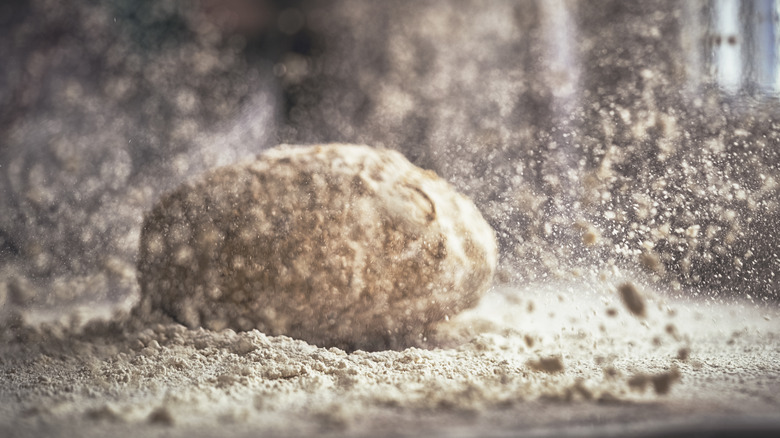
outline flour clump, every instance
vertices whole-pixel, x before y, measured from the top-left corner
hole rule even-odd
[[[424,337],[433,324],[474,305],[490,284],[497,262],[496,236],[472,202],[432,172],[415,167],[398,152],[365,146],[335,144],[303,147],[284,145],[264,152],[254,161],[218,168],[164,196],[145,217],[140,243],[138,274],[142,295],[139,309],[159,310],[190,327],[257,329],[271,335],[288,335],[321,346],[355,349],[400,348]]]

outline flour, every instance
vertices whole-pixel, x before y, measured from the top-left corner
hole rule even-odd
[[[626,308],[633,314],[638,317],[645,317],[645,306],[644,299],[634,284],[628,282],[620,285],[618,289],[621,299]]]
[[[717,45],[721,2],[558,2],[470,1],[376,2],[345,0],[288,2],[278,16],[261,1],[118,0],[113,2],[32,0],[0,6],[0,306],[0,436],[102,437],[475,436],[780,435],[780,312],[778,308],[780,166],[777,85],[755,83],[758,39],[761,6],[740,9],[737,45]],[[249,159],[280,142],[300,144],[328,141],[369,144],[403,152],[416,165],[434,171],[475,202],[500,241],[497,286],[466,305],[433,315],[404,336],[324,339],[266,326],[260,331],[241,318],[246,309],[166,312],[146,299],[164,288],[148,288],[141,306],[136,267],[143,216],[164,193],[198,179],[202,172]],[[718,77],[720,53],[740,49],[744,89],[723,89]],[[176,269],[204,252],[178,248],[164,254]],[[395,207],[426,205],[413,194]],[[185,227],[174,227],[165,242],[186,235]],[[420,302],[411,314],[443,305]],[[427,210],[414,208],[412,217],[425,219]],[[230,259],[231,270],[249,262]],[[284,312],[266,318],[280,323]],[[321,262],[338,266],[338,257]]]
[[[174,436],[207,436],[217,434],[308,435],[336,433],[351,436],[418,435],[422,429],[443,432],[454,426],[462,433],[571,425],[597,414],[615,423],[629,424],[638,419],[684,420],[729,410],[772,418],[780,404],[775,391],[780,373],[780,334],[777,309],[732,304],[723,306],[670,300],[633,280],[633,284],[644,289],[645,317],[640,319],[623,306],[617,289],[626,279],[617,277],[612,284],[585,278],[579,282],[497,288],[487,293],[477,306],[438,324],[417,347],[372,352],[322,348],[284,336],[269,336],[258,331],[190,329],[158,313],[130,313],[131,303],[109,320],[73,324],[67,317],[53,319],[23,311],[0,332],[0,423],[9,426],[7,436],[115,433],[119,436],[163,433]],[[105,311],[95,306],[81,309],[83,322]]]

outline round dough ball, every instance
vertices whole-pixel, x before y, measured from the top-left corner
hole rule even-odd
[[[336,144],[304,147],[284,145],[262,153],[255,161],[215,169],[194,183],[184,185],[163,197],[145,217],[141,238],[138,271],[144,306],[160,309],[188,327],[258,329],[270,335],[288,335],[319,346],[352,349],[400,348],[422,337],[432,324],[474,305],[490,284],[497,262],[496,236],[472,202],[431,171],[417,168],[396,151],[353,145]]]

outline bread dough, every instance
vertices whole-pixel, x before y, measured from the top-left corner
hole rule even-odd
[[[498,260],[495,234],[474,205],[433,172],[417,168],[396,151],[354,145],[332,144],[306,147],[283,145],[260,154],[254,161],[218,168],[164,196],[145,217],[140,243],[138,270],[143,306],[161,310],[189,327],[257,329],[271,335],[288,335],[319,346],[370,350],[408,346],[424,336],[433,324],[474,305],[489,286]]]

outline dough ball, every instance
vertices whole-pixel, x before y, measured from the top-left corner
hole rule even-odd
[[[490,284],[497,262],[496,236],[472,202],[431,171],[417,168],[396,151],[353,145],[333,144],[307,147],[284,145],[264,152],[254,161],[218,168],[164,196],[146,216],[141,236],[138,269],[143,307],[161,310],[189,327],[257,329],[271,335],[287,335],[319,346],[369,350],[402,347],[422,338],[431,325],[474,305]]]

